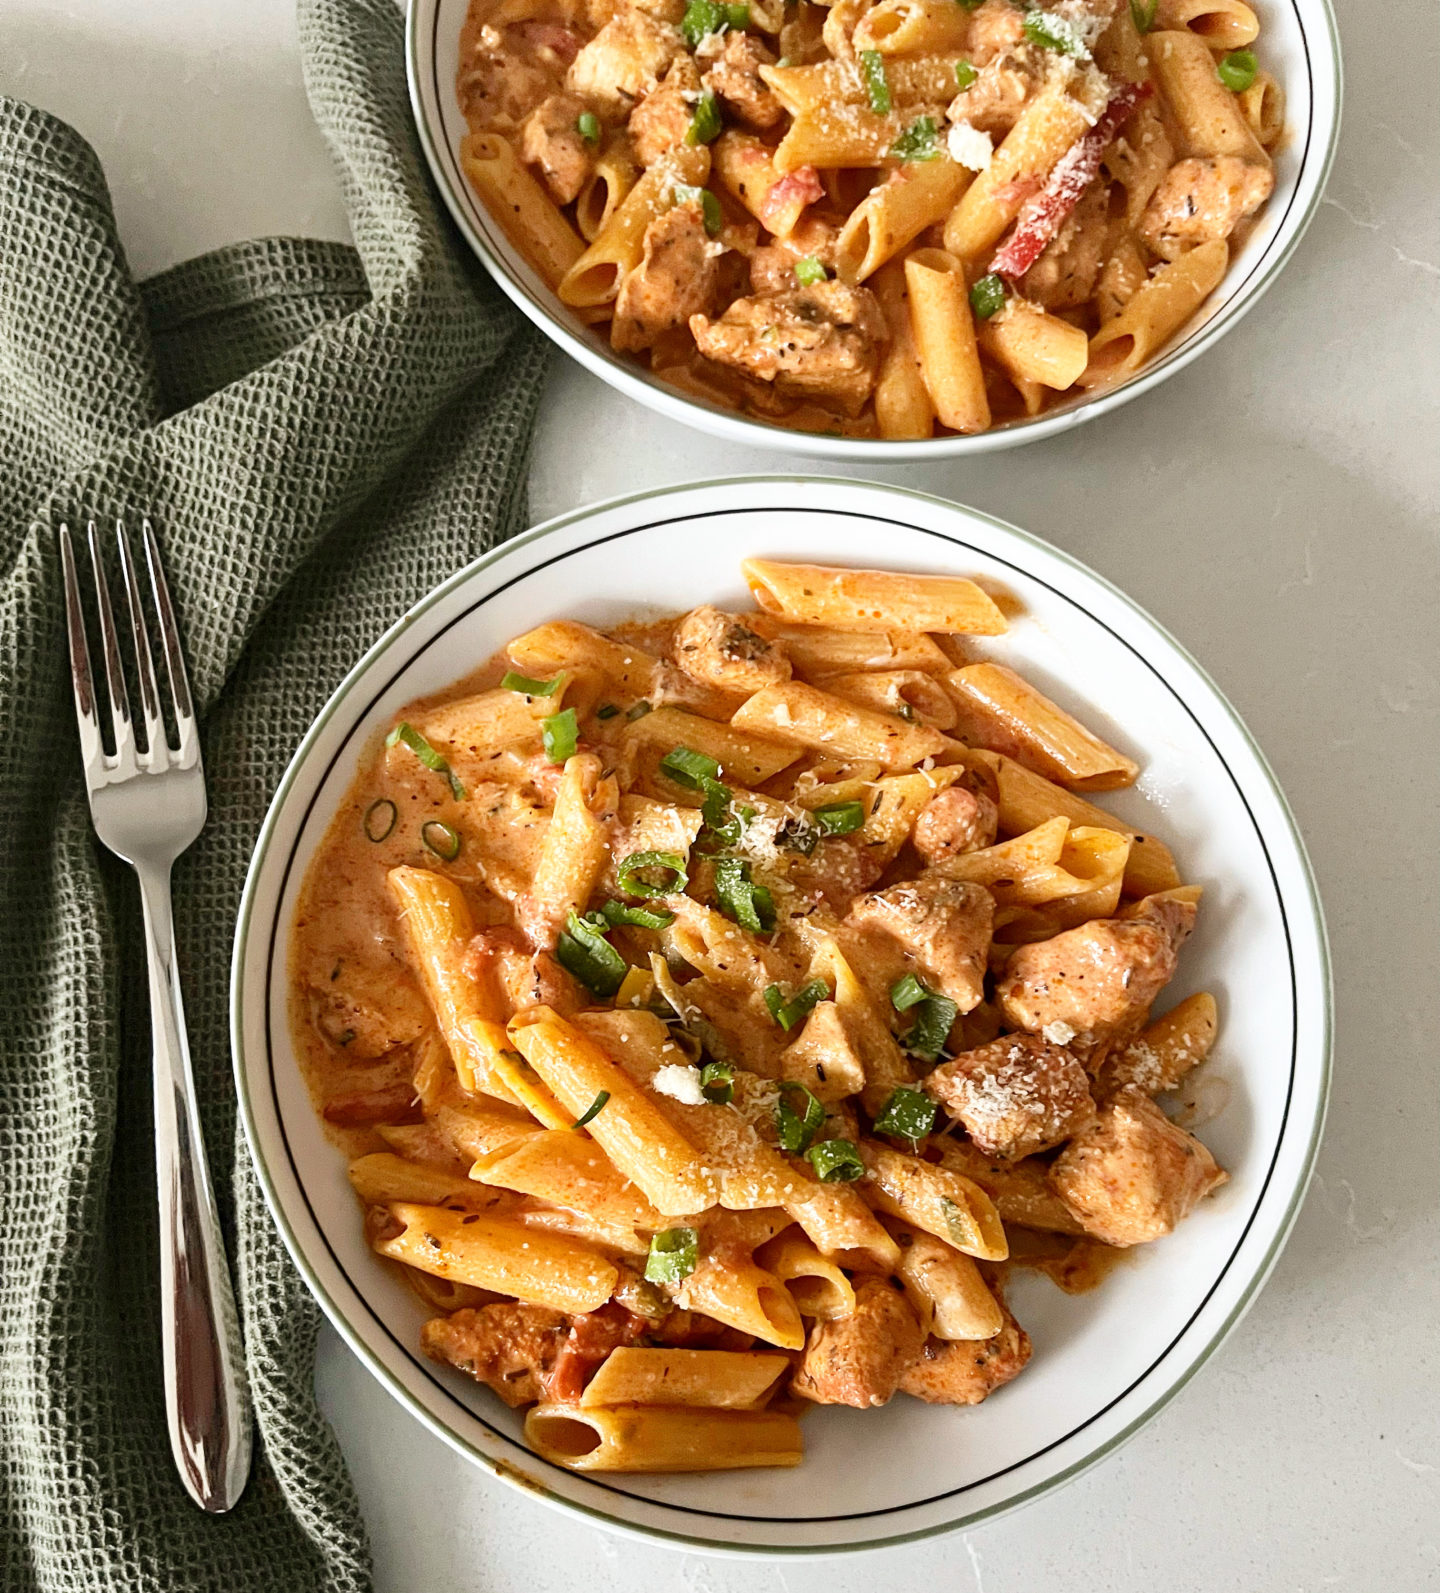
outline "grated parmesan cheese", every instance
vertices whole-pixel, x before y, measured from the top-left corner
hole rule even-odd
[[[1077,1032],[1072,1026],[1062,1020],[1056,1020],[1044,1026],[1041,1032],[1045,1040],[1053,1044],[1062,1046],[1067,1045],[1073,1040]]]
[[[698,1105],[706,1104],[701,1082],[700,1069],[684,1064],[668,1064],[658,1069],[651,1079],[651,1086],[656,1092],[685,1104]]]
[[[961,121],[950,129],[947,139],[947,146],[951,157],[958,165],[977,172],[987,169],[991,162],[993,151],[992,139],[989,133],[974,128],[969,121]]]

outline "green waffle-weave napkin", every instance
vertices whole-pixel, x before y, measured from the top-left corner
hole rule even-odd
[[[544,348],[462,250],[429,189],[405,99],[401,28],[394,0],[301,0],[301,33],[309,96],[342,170],[357,248],[276,238],[226,249],[136,286],[126,268],[98,161],[74,132],[33,108],[0,99],[0,1367],[0,1586],[8,1593],[249,1593],[368,1587],[368,1553],[354,1495],[311,1388],[317,1315],[268,1218],[236,1126],[227,1033],[228,957],[244,872],[266,805],[298,740],[360,650],[447,573],[522,526],[527,445],[542,375]],[[191,1505],[170,1464],[161,1385],[147,1019],[137,903],[130,876],[91,836],[66,666],[55,525],[146,512],[158,526],[202,714],[211,821],[175,872],[176,906],[192,1044],[207,1137],[237,1279],[260,1442],[250,1487],[230,1517],[208,1519]]]

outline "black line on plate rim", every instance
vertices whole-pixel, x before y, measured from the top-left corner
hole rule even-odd
[[[891,525],[930,536],[984,559],[990,559],[1046,589],[1104,630],[1153,674],[1196,726],[1227,774],[1254,829],[1274,890],[1285,938],[1290,981],[1292,1042],[1285,1102],[1271,1159],[1250,1213],[1230,1255],[1201,1301],[1167,1346],[1124,1390],[1070,1431],[1027,1456],[985,1476],[934,1496],[873,1510],[814,1516],[763,1516],[748,1512],[714,1511],[652,1498],[583,1473],[583,1481],[602,1491],[658,1509],[709,1519],[782,1525],[816,1525],[863,1520],[917,1510],[956,1498],[1023,1468],[1073,1439],[1127,1398],[1156,1372],[1194,1325],[1234,1264],[1263,1206],[1284,1142],[1294,1094],[1299,1032],[1298,989],[1293,946],[1285,901],[1265,837],[1241,784],[1206,727],[1167,678],[1130,641],[1074,597],[1007,558],[936,529],[876,513],[828,508],[807,511]],[[578,553],[645,532],[694,521],[743,514],[784,514],[791,506],[751,506],[674,515],[628,527],[557,554],[516,574],[458,613],[405,659],[373,694],[331,756],[304,811],[287,856],[268,937],[265,989],[265,1048],[272,1106],[293,1179],[313,1226],[335,1268],[371,1320],[424,1380],[495,1438],[572,1483],[577,1474],[544,1460],[490,1423],[440,1380],[381,1319],[336,1253],[312,1205],[292,1149],[278,1095],[272,1031],[273,985],[280,915],[302,835],[337,762],[380,699],[411,666],[452,628],[513,586]],[[451,1428],[452,1436],[469,1452],[475,1446]],[[560,1502],[575,1504],[561,1492]]]

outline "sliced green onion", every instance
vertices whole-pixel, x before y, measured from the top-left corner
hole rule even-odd
[[[893,1091],[873,1123],[876,1132],[907,1140],[914,1144],[929,1134],[933,1128],[937,1110],[935,1102],[922,1091],[902,1086]]]
[[[823,1104],[807,1089],[791,1080],[780,1084],[781,1094],[774,1107],[774,1117],[779,1143],[784,1150],[793,1154],[803,1153],[809,1146],[826,1118]],[[790,1099],[799,1096],[803,1102],[803,1109],[798,1112]]]
[[[652,706],[649,702],[642,700],[634,704],[626,713],[627,722],[634,722],[647,715],[653,711]]]
[[[859,53],[863,80],[871,111],[878,115],[888,114],[893,106],[883,57],[879,51],[867,50]]]
[[[372,842],[377,843],[384,841],[394,830],[398,817],[398,811],[395,803],[387,798],[381,798],[371,804],[367,809],[363,818],[363,827],[368,839]]]
[[[617,867],[617,886],[624,894],[648,899],[677,894],[685,889],[689,882],[685,860],[679,853],[648,851],[628,855]],[[672,880],[653,881],[642,877],[647,870],[660,871],[673,876]]]
[[[613,899],[605,901],[600,910],[602,915],[611,927],[630,926],[653,930],[659,930],[667,927],[675,921],[675,914],[668,911],[631,906]]]
[[[848,1183],[859,1179],[865,1171],[864,1164],[856,1147],[852,1142],[842,1139],[832,1139],[812,1145],[806,1154],[819,1179],[825,1183]]]
[[[706,755],[685,747],[677,747],[660,759],[659,770],[674,782],[688,789],[702,790],[704,779],[716,780],[721,772],[720,764]]]
[[[978,73],[970,61],[962,59],[956,61],[955,72],[958,88],[963,91],[971,87],[977,79]]]
[[[724,127],[717,97],[713,91],[706,90],[695,104],[685,138],[687,145],[709,144],[718,138]]]
[[[658,1232],[653,1235],[644,1271],[644,1278],[651,1283],[680,1283],[695,1270],[698,1260],[698,1232],[692,1227],[676,1227]]]
[[[585,143],[593,147],[598,146],[601,136],[601,125],[597,116],[591,111],[581,112],[576,121],[576,129]]]
[[[437,751],[421,733],[408,723],[402,722],[395,726],[387,736],[385,744],[387,748],[403,743],[425,767],[444,776],[456,801],[463,801],[466,797],[465,788],[456,776],[444,756]]]
[[[1006,301],[1006,292],[1003,280],[998,274],[990,273],[979,278],[971,287],[969,297],[972,310],[979,319],[989,319],[1003,308]]]
[[[1026,38],[1031,44],[1068,56],[1077,57],[1082,54],[1083,46],[1073,29],[1062,19],[1038,10],[1030,10],[1025,15],[1023,29]]]
[[[618,706],[610,703],[601,705],[596,711],[596,719],[605,721],[618,715],[619,711]]]
[[[828,276],[827,268],[816,256],[809,256],[796,261],[793,270],[797,280],[803,287],[827,280]]]
[[[610,1098],[610,1092],[601,1089],[597,1094],[591,1104],[582,1115],[571,1124],[571,1131],[578,1131],[595,1119],[608,1102]]]
[[[433,818],[422,825],[420,833],[422,842],[427,849],[445,861],[454,861],[458,856],[461,849],[461,838],[458,832],[448,824]]]
[[[787,1030],[807,1016],[814,1007],[830,998],[831,992],[827,982],[817,979],[804,986],[793,998],[787,1001],[779,985],[771,985],[763,992],[766,1005],[773,1019]]]
[[[734,1098],[734,1067],[726,1062],[712,1060],[705,1063],[700,1072],[700,1085],[705,1098],[715,1104],[730,1104]]]
[[[822,830],[811,821],[809,814],[787,816],[777,827],[775,838],[776,844],[779,848],[795,852],[807,857],[813,854],[822,837]]]
[[[572,911],[567,919],[567,930],[558,937],[555,954],[561,965],[594,995],[604,998],[612,997],[619,988],[629,968],[624,959],[606,939],[603,932],[604,920],[598,925]]]
[[[951,1241],[959,1249],[967,1251],[974,1246],[979,1236],[976,1222],[958,1203],[946,1196],[941,1196],[939,1202]]]
[[[576,752],[578,737],[578,728],[576,712],[572,706],[541,720],[542,739],[547,759],[554,764],[562,764]]]
[[[678,205],[694,204],[700,208],[706,232],[711,237],[718,235],[723,225],[723,215],[718,198],[709,188],[692,185],[676,184],[672,191],[674,202]]]
[[[697,48],[702,39],[721,30],[725,23],[722,6],[715,0],[690,0],[681,20],[680,27],[687,44],[692,51]]]
[[[716,860],[714,867],[716,897],[723,912],[742,927],[755,933],[767,932],[774,926],[775,914],[773,899],[768,889],[751,881],[749,862],[738,858],[723,857]]]
[[[509,670],[503,677],[501,683],[502,689],[524,694],[528,696],[546,698],[553,696],[566,677],[562,674],[548,680],[540,680]]]
[[[938,142],[938,129],[934,118],[928,115],[922,115],[902,131],[894,141],[889,152],[895,158],[909,162],[922,162],[937,159],[940,153]]]
[[[905,1038],[906,1049],[921,1059],[932,1063],[937,1060],[945,1045],[958,1013],[957,1003],[945,996],[927,993],[927,999],[917,1008],[915,1021]]]
[[[730,28],[739,31],[743,30],[748,27],[751,17],[749,0],[732,0],[732,3],[726,3],[723,7],[726,20]]]
[[[1149,0],[1148,6],[1144,0],[1130,0],[1130,13],[1137,32],[1143,36],[1153,29],[1158,8],[1158,0]]]
[[[840,836],[855,832],[863,827],[865,820],[863,805],[859,800],[827,804],[811,810],[812,816],[828,836]]]
[[[904,1012],[928,999],[929,993],[915,976],[908,973],[892,985],[890,995],[892,1004],[897,1011]]]
[[[1222,84],[1233,93],[1242,93],[1251,87],[1258,73],[1258,64],[1254,53],[1246,48],[1227,53],[1217,65],[1217,75]]]
[[[726,826],[729,807],[734,794],[729,787],[707,774],[702,774],[699,781],[700,788],[704,793],[704,801],[702,805],[702,820],[705,827],[718,832]]]

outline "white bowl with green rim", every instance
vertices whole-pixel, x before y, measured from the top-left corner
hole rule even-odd
[[[1302,844],[1263,755],[1213,683],[1175,641],[1119,591],[1060,551],[980,513],[898,489],[840,480],[761,476],[651,492],[560,517],[508,543],[452,577],[380,639],[348,676],[302,742],[280,786],[256,848],[239,919],[233,970],[233,1046],[242,1116],[266,1196],[298,1266],[336,1328],[397,1401],[466,1458],[550,1503],[615,1527],[719,1551],[773,1554],[853,1550],[973,1525],[1056,1486],[1113,1452],[1199,1370],[1251,1303],[1277,1258],[1298,1209],[1320,1137],[1329,1071],[1330,989],[1323,921]],[[973,576],[1007,587],[1021,610],[1008,635],[983,643],[1142,763],[1137,787],[1102,799],[1125,818],[1171,842],[1185,877],[1206,887],[1200,920],[1166,1000],[1209,989],[1221,1003],[1221,1037],[1194,1090],[1211,1115],[1198,1130],[1231,1176],[1170,1238],[1136,1251],[1094,1292],[1070,1298],[1036,1274],[1017,1277],[1011,1303],[1035,1342],[1032,1363],[1016,1381],[973,1409],[934,1408],[899,1396],[881,1411],[817,1408],[803,1422],[808,1455],[800,1469],[666,1477],[577,1475],[546,1463],[524,1448],[520,1418],[487,1389],[419,1354],[423,1307],[366,1246],[341,1154],[327,1141],[300,1077],[287,1025],[286,974],[291,921],[302,876],[361,761],[402,705],[457,683],[510,638],[545,620],[567,616],[602,625],[708,603],[749,606],[738,566],[747,555]]]
[[[573,315],[515,249],[466,180],[459,162],[460,141],[468,131],[455,91],[460,35],[468,0],[407,0],[406,52],[410,99],[425,157],[446,207],[467,242],[509,298],[566,353],[619,391],[674,420],[740,443],[827,458],[874,463],[921,461],[989,451],[1054,436],[1127,403],[1182,369],[1239,322],[1281,272],[1317,211],[1338,140],[1342,92],[1339,38],[1330,0],[1252,0],[1261,20],[1260,63],[1276,77],[1287,95],[1286,135],[1275,153],[1275,190],[1210,298],[1152,361],[1124,382],[1070,399],[1036,417],[1009,422],[978,435],[895,441],[800,433],[685,395],[610,348],[606,331],[588,328]]]

